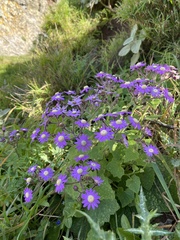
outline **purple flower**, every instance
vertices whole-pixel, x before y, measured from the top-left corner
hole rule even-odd
[[[40,128],[35,129],[32,133],[31,136],[32,141],[34,141],[37,137],[40,131]]]
[[[133,82],[125,82],[119,85],[121,86],[119,87],[124,88],[129,88],[133,87]]]
[[[88,86],[84,86],[83,90],[80,91],[81,95],[83,93],[87,93],[88,91],[92,89],[92,88]]]
[[[146,135],[151,136],[152,136],[152,134],[151,130],[147,127],[145,127],[144,131]]]
[[[172,95],[168,90],[169,89],[164,89],[163,93],[166,100],[171,103],[174,102],[174,99]]]
[[[83,207],[87,207],[87,208],[89,211],[91,207],[93,209],[97,208],[100,202],[100,200],[99,202],[100,197],[96,191],[92,189],[88,189],[81,195]]]
[[[159,65],[159,67],[158,67],[156,72],[161,75],[165,74],[166,73],[171,71],[170,66],[169,66],[165,64],[163,65]]]
[[[161,96],[161,90],[159,88],[155,87],[151,87],[150,90],[150,92],[151,96],[156,98]]]
[[[96,185],[100,186],[104,181],[105,180],[103,180],[98,176],[94,176],[96,177],[92,177]]]
[[[68,95],[75,95],[77,93],[75,91],[69,90],[64,92],[65,93]]]
[[[76,162],[88,160],[86,159],[89,159],[89,156],[87,155],[81,154],[77,157],[75,157]]]
[[[62,93],[57,92],[56,94],[55,92],[55,95],[51,97],[51,100],[54,101],[59,101],[64,100],[64,96],[63,98]]]
[[[159,66],[159,64],[155,64],[153,63],[152,65],[149,65],[144,69],[148,71],[156,72]]]
[[[32,174],[36,171],[37,167],[37,165],[34,165],[30,167],[27,172],[29,173],[33,173]]]
[[[85,119],[83,119],[76,121],[75,124],[82,128],[87,127],[91,126],[90,125]]]
[[[72,177],[76,179],[78,181],[80,181],[82,175],[83,176],[87,174],[88,174],[87,170],[88,172],[88,167],[86,166],[75,166],[77,167],[73,168],[71,173]]]
[[[127,127],[128,125],[126,121],[122,119],[119,119],[115,121],[111,121],[110,125],[114,127],[116,129],[122,130],[123,129]]]
[[[100,170],[100,166],[101,167],[99,163],[91,161],[89,161],[88,164],[90,166],[91,170]]]
[[[25,188],[24,191],[24,198],[26,203],[27,201],[27,203],[31,201],[33,197],[33,193],[31,189],[27,188]]]
[[[146,63],[142,62],[138,62],[138,63],[130,67],[130,70],[133,71],[143,67],[146,66]]]
[[[60,174],[56,182],[55,187],[56,185],[55,192],[59,193],[62,192],[65,186],[65,184],[67,181],[67,176],[62,174]]]
[[[51,117],[52,116],[53,117],[57,117],[61,115],[67,111],[63,108],[57,107],[56,107],[52,108],[53,109],[49,112],[48,116]]]
[[[145,152],[147,156],[152,157],[154,155],[155,155],[159,154],[159,150],[157,149],[158,148],[152,145],[147,145],[149,146],[144,146],[144,152]]]
[[[141,126],[138,120],[137,119],[130,116],[129,115],[129,120],[132,126],[136,129],[140,130],[141,128]]]
[[[125,134],[122,134],[122,140],[125,146],[128,147],[129,145],[127,138]]]
[[[111,128],[109,127],[102,127],[101,129],[100,127],[100,132],[96,132],[95,134],[95,138],[97,139],[101,142],[112,139],[114,136],[114,134]]]
[[[141,94],[149,93],[151,88],[144,84],[140,84],[142,85],[138,85],[135,90],[135,93],[143,93]]]
[[[72,96],[72,101],[68,100],[68,105],[73,106],[80,106],[82,102],[81,96]]]
[[[76,109],[71,109],[73,110],[68,110],[66,113],[67,116],[72,117],[79,117],[81,113],[80,110]]]
[[[96,116],[95,120],[94,118],[93,121],[95,121],[95,122],[105,118],[106,115],[104,114],[99,114],[97,118]]]
[[[92,145],[91,139],[90,141],[88,137],[88,136],[84,134],[80,135],[76,140],[75,145],[76,143],[76,148],[80,151],[81,151],[85,152],[89,150]]]
[[[50,133],[46,131],[45,131],[41,133],[38,138],[38,141],[41,143],[47,142],[50,136]]]
[[[21,128],[20,130],[25,133],[26,132],[29,130],[26,128]]]
[[[39,173],[39,176],[45,181],[46,181],[50,180],[53,176],[53,172],[52,168],[48,167],[47,168],[41,169]]]
[[[54,140],[55,145],[59,147],[60,148],[64,148],[67,144],[66,140],[67,141],[71,139],[70,138],[69,135],[64,132],[58,132],[55,137]]]

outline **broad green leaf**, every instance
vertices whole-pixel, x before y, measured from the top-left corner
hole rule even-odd
[[[126,186],[132,191],[136,193],[138,193],[140,188],[140,178],[138,176],[134,175],[131,177],[132,178],[126,180]]]
[[[107,178],[103,178],[104,181],[103,184],[102,184],[99,186],[95,187],[95,189],[99,194],[101,198],[101,200],[106,199],[113,199],[115,198],[115,194],[111,187],[111,186]]]
[[[122,228],[126,229],[131,228],[131,226],[127,217],[125,217],[127,216],[123,214],[121,217],[121,224]]]
[[[120,180],[121,178],[124,174],[124,170],[121,165],[121,162],[117,160],[115,160],[113,159],[112,161],[108,163],[106,168],[114,177],[118,177]]]
[[[0,118],[7,114],[10,110],[9,108],[2,110],[1,108],[0,110]]]
[[[132,66],[136,64],[140,56],[140,55],[139,51],[138,53],[133,54],[132,58],[131,56],[131,61],[130,65]]]
[[[109,222],[110,220],[110,216],[115,214],[118,210],[119,209],[119,205],[116,200],[117,199],[105,199],[101,201],[100,202],[99,206],[95,210],[91,209],[89,210],[85,210],[86,213],[91,217],[93,221],[97,222],[101,227],[105,222]]]
[[[134,192],[129,189],[126,189],[125,192],[123,188],[119,188],[117,191],[117,196],[121,203],[122,207],[124,207],[130,204],[134,199]]]
[[[123,46],[124,46],[132,42],[133,41],[133,37],[130,37],[128,38],[124,41]]]
[[[136,33],[138,29],[138,25],[136,24],[135,24],[132,29],[131,32],[130,36],[133,38],[134,38]]]
[[[135,54],[139,52],[142,41],[142,40],[139,39],[134,41],[133,42],[131,46],[131,51]]]
[[[139,154],[135,147],[136,146],[129,146],[125,151],[124,162],[129,162],[137,160],[139,158]]]
[[[144,172],[140,174],[139,175],[141,182],[142,187],[148,190],[150,190],[152,187],[154,182],[155,176],[154,170],[150,167],[146,167],[144,170]]]
[[[139,238],[132,233],[127,231],[126,230],[122,228],[118,228],[118,231],[123,238],[124,236],[124,240],[141,240]]]
[[[156,99],[158,98],[151,100],[150,105],[151,103],[151,105],[154,109],[158,109],[157,108],[162,101],[161,99]]]
[[[120,56],[124,56],[128,54],[130,50],[130,45],[126,45],[126,46],[122,48],[118,54]]]

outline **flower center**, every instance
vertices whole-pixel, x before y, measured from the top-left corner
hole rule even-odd
[[[160,67],[160,70],[165,70],[165,67]]]
[[[159,91],[157,89],[153,89],[153,92],[157,93]]]
[[[83,119],[82,118],[81,123],[85,124],[87,121]]]
[[[139,123],[139,121],[135,118],[134,117],[134,122],[137,123]]]
[[[57,109],[53,109],[52,111],[53,113],[59,111]]]
[[[154,151],[151,147],[149,150],[150,153],[153,153]]]
[[[148,87],[146,85],[142,85],[141,87],[142,89],[146,89]]]
[[[91,163],[91,165],[95,167],[97,165],[95,163]]]
[[[28,198],[29,197],[29,193],[27,193],[29,192],[25,193],[25,197]]]
[[[98,117],[99,118],[103,117],[103,114],[99,114]]]
[[[82,146],[84,146],[88,143],[84,140],[82,140],[81,143]]]
[[[103,130],[99,133],[103,136],[106,136],[108,132],[106,131],[108,130]]]
[[[172,96],[172,95],[169,91],[168,94],[171,98]]]
[[[47,171],[48,170],[44,171],[44,175],[46,176],[50,173]]]
[[[77,171],[78,174],[81,174],[83,171],[83,169],[79,168]]]
[[[59,178],[56,182],[57,185],[59,186],[61,184],[62,180],[60,179]]]
[[[47,136],[44,134],[42,134],[41,137],[43,139]]]
[[[84,154],[82,154],[78,156],[80,157],[78,158],[83,158],[84,156]]]
[[[118,119],[120,120],[116,120],[116,124],[121,124],[122,122],[122,120]]]
[[[90,203],[94,202],[94,196],[93,195],[89,195],[88,198],[88,202]]]
[[[129,80],[128,82],[123,83],[127,85],[130,84]]]
[[[31,182],[32,178],[30,178],[30,177],[26,179],[26,183],[29,184]]]
[[[59,136],[58,139],[59,143],[60,142],[64,141],[64,136]]]
[[[72,113],[75,114],[76,112],[76,110],[73,110]]]
[[[88,86],[84,86],[84,89],[90,88]]]

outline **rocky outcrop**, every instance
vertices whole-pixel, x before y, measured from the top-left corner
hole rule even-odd
[[[52,0],[1,0],[0,9],[0,55],[2,56],[6,55],[10,56],[17,55],[22,55],[27,54],[32,47],[33,46],[33,42],[41,32],[41,25],[43,21],[44,15],[48,10],[49,6],[55,2]]]

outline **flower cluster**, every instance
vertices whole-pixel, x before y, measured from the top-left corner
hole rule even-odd
[[[147,66],[142,62],[130,67],[132,74],[137,71],[140,77],[130,81],[125,81],[119,77],[107,73],[101,72],[96,75],[97,82],[95,87],[86,86],[82,89],[78,93],[72,90],[55,93],[47,104],[40,124],[30,135],[32,145],[35,142],[42,144],[50,143],[64,151],[67,152],[72,145],[78,153],[73,163],[67,172],[63,171],[57,177],[53,168],[47,167],[39,170],[36,165],[32,166],[28,169],[28,174],[35,175],[40,180],[45,182],[49,181],[54,183],[54,191],[59,194],[63,192],[67,184],[69,184],[69,178],[73,179],[78,186],[85,186],[81,189],[75,186],[76,191],[78,191],[82,200],[83,207],[95,209],[100,203],[100,196],[93,188],[101,185],[103,181],[100,177],[95,175],[101,168],[100,162],[90,158],[90,154],[96,144],[113,140],[114,143],[123,144],[127,149],[129,145],[129,139],[128,132],[132,130],[140,136],[139,141],[141,148],[149,159],[154,159],[155,155],[159,154],[158,148],[151,144],[147,144],[146,138],[152,137],[153,133],[149,127],[148,123],[142,124],[140,113],[133,109],[132,104],[144,104],[158,98],[169,103],[174,103],[174,98],[167,88],[164,87],[164,76],[168,74],[177,78],[177,74],[176,69],[171,66],[158,64],[154,64]],[[122,94],[130,94],[133,103],[128,105],[126,109],[121,109],[118,102]],[[24,190],[24,197],[26,203],[32,201],[33,192],[29,187]],[[9,136],[12,140],[17,133],[12,132]],[[159,75],[158,83],[154,77],[154,74]],[[26,180],[28,187],[31,183],[28,177]],[[146,77],[149,75],[153,77],[150,78]],[[52,132],[52,127],[52,123],[54,127]]]

